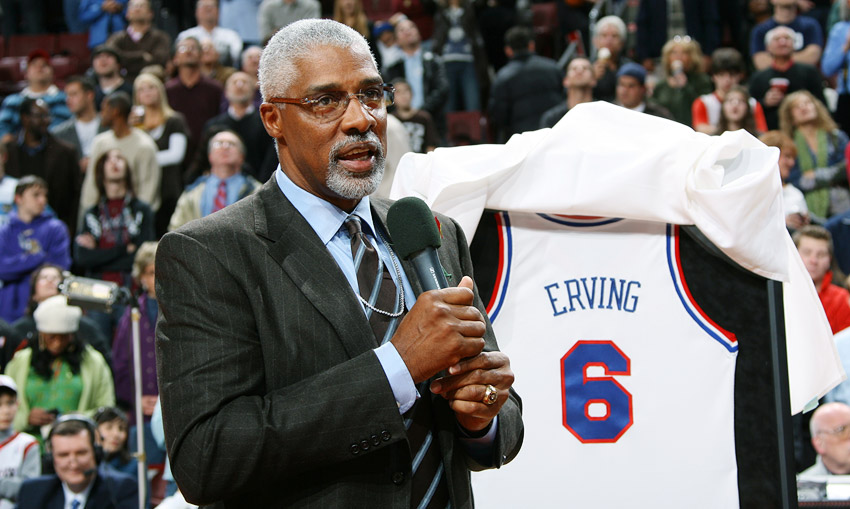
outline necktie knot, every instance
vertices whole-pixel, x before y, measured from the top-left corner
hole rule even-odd
[[[357,235],[362,234],[362,226],[361,221],[359,217],[355,215],[350,215],[345,221],[345,225],[351,238],[355,238]]]

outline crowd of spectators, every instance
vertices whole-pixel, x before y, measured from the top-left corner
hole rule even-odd
[[[152,256],[157,238],[187,222],[214,212],[256,191],[277,167],[276,152],[259,116],[258,66],[262,46],[279,27],[301,18],[328,17],[351,26],[368,40],[385,81],[397,89],[389,137],[401,135],[405,149],[420,152],[471,141],[454,135],[452,118],[476,113],[486,127],[485,140],[503,143],[516,133],[553,126],[579,103],[599,100],[680,122],[710,136],[741,128],[779,150],[786,219],[818,289],[835,333],[850,324],[850,307],[843,274],[850,273],[850,188],[848,181],[850,110],[850,1],[765,0],[745,2],[681,0],[571,0],[551,3],[522,0],[393,0],[390,11],[374,11],[378,3],[359,0],[209,0],[166,2],[155,0],[64,0],[62,17],[44,7],[49,0],[3,1],[3,36],[54,31],[87,32],[91,58],[85,74],[56,77],[50,52],[33,46],[25,58],[24,82],[0,104],[0,335],[0,362],[17,380],[20,429],[35,432],[56,417],[46,407],[89,413],[104,405],[124,408],[103,418],[115,428],[135,426],[127,311],[88,312],[48,331],[39,329],[37,310],[58,293],[57,286],[68,273],[110,281],[132,290],[142,313],[143,406],[147,429],[156,399],[152,341],[156,310]],[[45,399],[60,373],[72,381],[59,402]],[[98,382],[109,376],[109,389],[98,386],[95,396],[88,371],[97,370]],[[114,446],[113,460],[127,468],[127,455]],[[601,16],[589,16],[592,6],[602,7]]]

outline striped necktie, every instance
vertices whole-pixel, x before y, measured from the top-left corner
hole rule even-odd
[[[430,392],[427,381],[416,387],[421,396],[414,406],[403,415],[412,461],[411,508],[447,508],[449,503],[449,497],[439,444],[435,432],[435,423]],[[392,317],[380,312],[376,312],[374,308],[395,314],[400,304],[396,284],[376,250],[362,230],[362,223],[359,217],[352,215],[344,222],[351,238],[351,249],[360,292],[360,299],[364,303],[373,331],[381,344],[389,340],[403,316]]]

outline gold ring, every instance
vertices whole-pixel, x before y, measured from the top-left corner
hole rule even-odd
[[[481,401],[486,405],[491,405],[495,403],[498,397],[498,392],[497,388],[492,385],[487,385],[485,389],[484,395]]]

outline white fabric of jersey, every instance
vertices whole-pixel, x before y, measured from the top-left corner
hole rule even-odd
[[[36,440],[33,436],[23,433],[16,433],[4,442],[0,444],[0,478],[21,477],[21,468],[25,455],[30,448],[39,446]],[[0,499],[0,509],[11,509],[15,507],[14,503],[6,499]]]
[[[546,507],[607,508],[638,507],[650,500],[654,507],[713,509],[738,506],[734,429],[734,381],[738,339],[706,318],[687,290],[687,274],[681,276],[678,261],[678,227],[661,223],[625,220],[587,220],[531,214],[500,213],[501,272],[488,311],[503,352],[507,353],[516,376],[515,387],[523,399],[523,417],[527,427],[522,452],[507,468],[474,474],[475,502],[482,507]]]
[[[710,137],[672,121],[632,111],[603,102],[584,103],[570,110],[553,128],[514,135],[507,144],[441,148],[428,154],[405,154],[394,178],[391,197],[419,196],[433,209],[455,218],[471,240],[483,209],[624,218],[697,226],[710,241],[742,267],[764,277],[783,281],[785,321],[792,413],[801,412],[846,377],[834,347],[830,329],[813,284],[785,228],[777,148],[767,147],[743,130]]]

